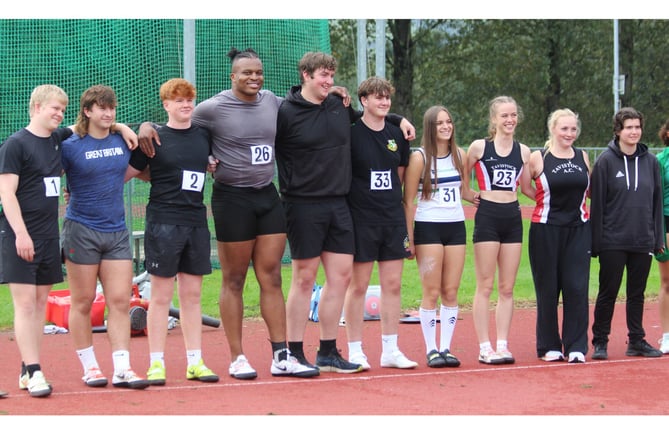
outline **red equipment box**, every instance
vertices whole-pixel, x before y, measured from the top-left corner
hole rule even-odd
[[[70,292],[66,288],[65,290],[54,290],[49,293],[47,302],[46,317],[46,321],[67,329],[69,328]],[[91,316],[92,327],[104,326],[105,302],[103,293],[96,293],[95,299],[92,305]]]

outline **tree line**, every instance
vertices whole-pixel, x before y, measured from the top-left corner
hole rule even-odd
[[[496,95],[514,96],[522,111],[523,119],[516,132],[518,139],[532,147],[542,147],[547,137],[546,118],[556,108],[569,108],[578,113],[582,124],[582,132],[576,145],[580,147],[605,147],[612,138],[612,119],[616,106],[613,89],[614,65],[614,20],[568,20],[546,19],[491,20],[398,19],[386,21],[386,76],[396,88],[392,110],[409,118],[417,128],[418,138],[422,135],[422,118],[425,110],[435,104],[445,105],[454,117],[457,141],[465,149],[472,140],[487,136],[488,102]],[[656,133],[669,116],[669,59],[664,54],[669,28],[669,20],[618,20],[618,49],[619,73],[624,76],[624,91],[619,93],[618,107],[631,106],[642,112],[646,118],[642,141],[653,148],[662,145]],[[357,89],[356,62],[356,20],[330,20],[331,51],[339,61],[336,82],[347,87],[353,94]],[[368,20],[368,73],[374,75],[374,20]]]

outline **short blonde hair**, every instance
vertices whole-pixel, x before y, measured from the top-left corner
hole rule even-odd
[[[49,84],[36,86],[33,90],[30,97],[29,110],[29,115],[32,117],[37,104],[41,104],[45,103],[51,99],[59,100],[63,105],[67,106],[69,102],[67,93],[61,88],[55,85]]]

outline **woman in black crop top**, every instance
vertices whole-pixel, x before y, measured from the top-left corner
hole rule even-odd
[[[467,157],[467,169],[468,175],[474,168],[480,192],[480,200],[476,214],[473,236],[477,285],[473,303],[473,317],[480,348],[479,362],[487,364],[510,364],[516,362],[508,347],[508,337],[513,311],[513,290],[520,260],[523,229],[517,191],[519,184],[524,184],[523,192],[532,196],[531,186],[528,190],[529,176],[526,168],[530,155],[530,148],[514,140],[514,132],[519,120],[519,109],[514,99],[507,96],[500,96],[490,102],[489,138],[476,140],[469,147]],[[497,341],[495,351],[492,347],[489,334],[489,309],[490,299],[497,269],[498,273],[498,300],[495,313]]]

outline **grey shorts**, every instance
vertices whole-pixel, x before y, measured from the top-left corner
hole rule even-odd
[[[66,218],[63,223],[62,234],[62,249],[64,258],[76,264],[99,264],[103,260],[133,260],[129,237],[128,229],[116,232],[102,232],[91,229],[84,225]]]

